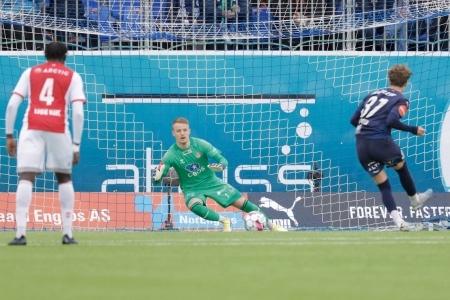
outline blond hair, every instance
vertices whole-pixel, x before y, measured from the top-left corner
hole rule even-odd
[[[176,118],[174,121],[173,119],[172,126],[173,129],[173,125],[177,123],[184,124],[185,124],[189,126],[189,122],[186,118],[180,117]]]

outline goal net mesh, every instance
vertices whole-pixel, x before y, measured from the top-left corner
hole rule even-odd
[[[204,220],[187,210],[180,188],[152,184],[151,173],[174,141],[170,125],[176,117],[185,117],[190,121],[191,135],[208,141],[218,148],[229,161],[229,167],[218,175],[264,211],[272,222],[294,230],[392,229],[394,224],[383,205],[377,187],[359,164],[355,148],[354,129],[348,121],[359,103],[370,91],[387,87],[387,71],[395,64],[407,63],[413,74],[404,94],[412,104],[403,122],[425,127],[427,132],[423,138],[393,130],[393,136],[403,150],[419,192],[432,188],[436,194],[420,211],[414,212],[395,172],[387,170],[400,213],[407,221],[418,222],[431,217],[450,214],[448,192],[450,185],[450,117],[447,104],[450,91],[448,32],[449,1],[410,1],[406,11],[387,0],[382,7],[366,7],[363,1],[325,1],[318,6],[305,1],[284,3],[259,2],[243,4],[234,17],[219,22],[221,15],[213,12],[214,23],[208,19],[206,9],[194,1],[167,2],[159,1],[66,1],[63,18],[57,1],[3,0],[0,5],[2,36],[0,91],[2,106],[0,117],[3,131],[7,101],[21,73],[28,68],[45,61],[42,50],[45,44],[55,39],[65,41],[71,49],[66,65],[80,73],[84,81],[87,99],[80,165],[74,166],[73,179],[76,195],[74,225],[78,230],[158,230],[174,228],[180,230],[221,230],[221,223]],[[61,220],[57,183],[52,172],[37,176],[27,228],[39,230],[61,230]],[[3,142],[0,155],[0,229],[11,230],[15,228],[15,194],[17,186],[16,160],[8,156]],[[207,205],[232,220],[232,228],[243,229],[243,212],[232,207],[224,209],[208,198]],[[17,139],[28,98],[19,109],[14,135]],[[406,51],[397,51],[404,41],[398,32],[402,24],[406,24]],[[389,36],[387,28],[393,28],[395,34]]]

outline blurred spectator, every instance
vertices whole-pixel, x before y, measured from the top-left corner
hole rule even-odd
[[[248,22],[250,14],[250,6],[248,0],[203,0],[203,7],[200,2],[200,14],[199,18],[206,23],[223,23],[244,22]]]
[[[394,7],[394,12],[392,16],[396,23],[386,26],[384,30],[386,40],[387,39],[394,39],[396,42],[396,49],[391,50],[403,51],[407,51],[407,29],[408,31],[407,25],[409,10],[409,0],[396,0]]]
[[[355,0],[355,13],[361,15],[363,19],[371,25],[378,22],[383,22],[389,17],[393,7],[395,0]],[[357,34],[358,38],[362,39],[362,43],[361,50],[382,50],[382,41],[376,41],[383,38],[384,30],[384,26],[374,27],[372,26],[368,28],[361,30]]]
[[[300,15],[305,15],[306,11],[306,5],[307,0],[266,0],[267,5],[274,16],[275,20],[284,21],[289,21],[293,20],[296,12]],[[256,1],[258,0],[253,0]]]
[[[238,22],[242,23],[245,22],[249,22],[250,11],[250,7],[251,7],[248,1],[249,0],[222,0],[222,16],[226,17],[228,22],[229,23],[234,22]]]
[[[2,32],[1,34],[3,44],[2,48],[5,50],[42,50],[44,49],[42,29],[33,27],[14,24],[3,23],[1,28]],[[11,11],[15,13],[31,14],[36,16],[44,13],[45,0],[25,0],[21,1],[3,1],[2,11]]]
[[[200,20],[205,23],[211,24],[216,23],[221,23],[222,21],[222,0],[203,0],[201,4],[200,5],[200,11],[199,20]]]
[[[178,23],[193,24],[197,23],[197,19],[198,19],[200,14],[200,10],[201,0],[173,0],[172,3],[173,8],[172,10],[176,16],[175,18],[172,18],[173,22]]]
[[[47,4],[46,11],[48,15],[53,16],[58,18],[79,19],[77,20],[85,19],[85,13],[83,4],[82,0],[46,0]]]
[[[86,19],[84,7],[82,0],[46,0],[47,4],[46,11],[49,16],[56,18],[56,25],[62,29],[70,25],[86,27]],[[79,33],[55,30],[47,30],[46,33],[47,39],[54,41],[62,41],[68,44],[69,49],[76,48],[77,44],[83,44],[85,40],[84,36]],[[69,45],[74,43],[75,45]]]

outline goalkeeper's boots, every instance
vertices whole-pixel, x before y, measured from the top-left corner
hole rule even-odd
[[[8,243],[8,245],[14,246],[17,245],[25,246],[26,244],[26,238],[23,234],[20,238],[15,238]]]
[[[64,235],[62,239],[62,244],[65,245],[78,244],[78,242],[72,237],[71,239],[68,235]]]
[[[433,191],[432,189],[428,189],[423,193],[419,193],[416,201],[412,200],[411,201],[411,205],[414,211],[416,211],[422,207],[433,195]]]
[[[424,230],[424,227],[422,223],[414,223],[402,222],[398,224],[400,231],[407,232],[413,232],[420,231]]]
[[[289,231],[287,229],[279,225],[273,225],[271,229],[271,231],[285,232]]]
[[[232,231],[231,227],[231,223],[230,219],[226,219],[222,224],[223,224],[223,232],[230,232]]]

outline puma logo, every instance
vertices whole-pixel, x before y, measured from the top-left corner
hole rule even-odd
[[[293,210],[297,202],[298,202],[303,199],[301,197],[297,197],[294,202],[290,208],[286,208],[282,206],[273,200],[269,198],[265,197],[263,197],[259,200],[261,204],[258,207],[271,208],[277,211],[284,212],[286,213],[289,218],[293,221],[296,227],[298,227],[298,223],[294,215]]]

